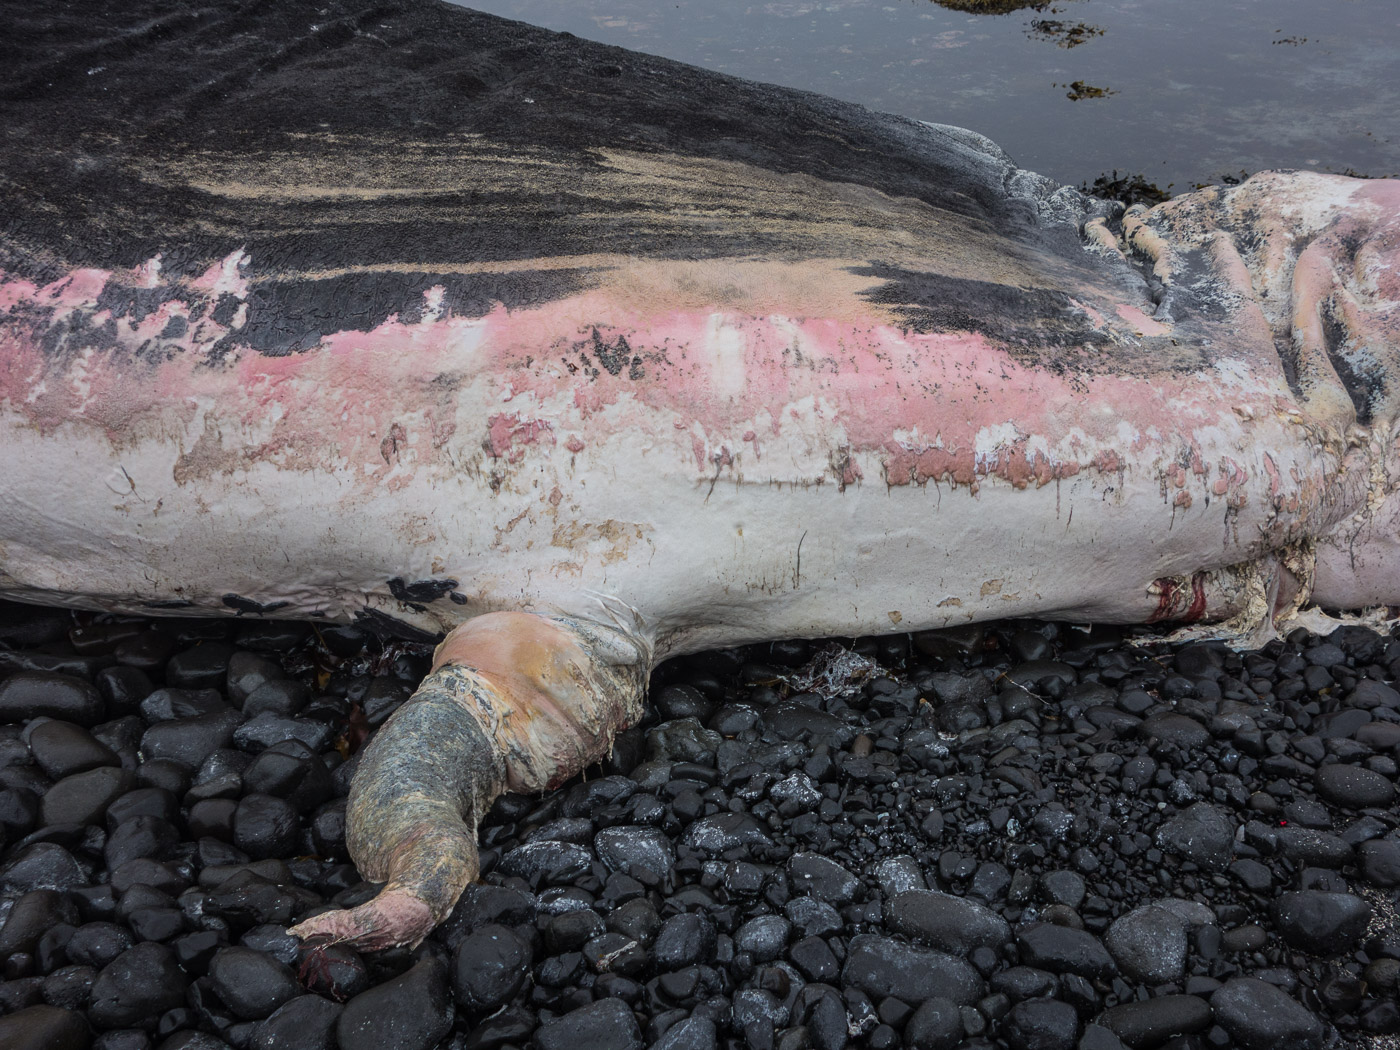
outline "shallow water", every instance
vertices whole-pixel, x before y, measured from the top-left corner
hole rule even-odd
[[[476,0],[471,7],[745,77],[811,90],[912,117],[970,127],[993,138],[1023,166],[1078,186],[1111,172],[1138,176],[1172,193],[1269,168],[1303,168],[1374,176],[1400,176],[1400,1],[1373,0],[1065,0],[1003,14],[970,14],[924,0],[591,0]]]

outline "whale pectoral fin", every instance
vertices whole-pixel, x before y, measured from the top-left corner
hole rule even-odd
[[[570,618],[523,613],[495,613],[475,618],[452,631],[436,651],[432,673],[370,741],[352,783],[347,810],[347,846],[365,878],[387,883],[378,896],[357,908],[315,915],[289,931],[302,939],[347,944],[362,950],[417,944],[450,913],[463,890],[480,872],[476,828],[491,804],[502,791],[540,792],[557,786],[609,753],[616,733],[640,719],[653,648],[641,631]]]

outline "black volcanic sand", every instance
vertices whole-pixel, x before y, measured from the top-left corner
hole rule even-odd
[[[302,948],[285,928],[310,913],[372,896],[344,853],[344,797],[359,749],[426,671],[429,649],[345,627],[245,620],[144,620],[0,605],[0,1045],[9,1050],[398,1050],[872,1047],[1044,1050],[1311,1050],[1333,1044],[1380,1044],[1399,1030],[1400,934],[1394,911],[1400,867],[1395,794],[1400,738],[1400,640],[1349,626],[1322,638],[1301,631],[1248,655],[1209,645],[1125,645],[1123,633],[1024,622],[915,636],[758,646],[673,660],[654,674],[648,722],[622,735],[612,761],[545,798],[504,797],[482,827],[483,879],[420,948],[372,954]]]

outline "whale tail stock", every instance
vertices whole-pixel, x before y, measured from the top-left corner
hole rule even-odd
[[[609,609],[613,624],[519,612],[490,613],[468,621],[451,632],[436,651],[432,671],[412,697],[383,726],[369,744],[354,775],[347,810],[347,842],[352,857],[366,879],[387,883],[374,899],[358,907],[315,914],[289,931],[310,943],[342,943],[365,951],[418,943],[449,914],[463,890],[480,872],[476,827],[496,797],[506,790],[537,793],[552,789],[609,753],[616,733],[639,720],[654,647],[641,629]]]

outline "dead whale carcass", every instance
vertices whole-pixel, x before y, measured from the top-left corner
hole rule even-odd
[[[448,635],[434,675],[370,745],[351,796],[349,842],[364,874],[391,884],[374,903],[300,927],[368,946],[415,940],[443,916],[476,870],[475,820],[499,790],[549,788],[606,752],[616,731],[638,717],[647,671],[662,655],[765,638],[921,629],[1015,614],[1126,622],[1283,616],[1308,598],[1340,608],[1400,601],[1394,421],[1400,330],[1400,184],[1277,173],[1128,214],[1017,168],[981,136],[728,78],[436,4],[248,12],[236,2],[171,12],[79,4],[12,14],[21,47],[3,73],[9,137],[0,164],[0,435],[0,592],[106,609],[189,608],[294,616],[377,617]]]

